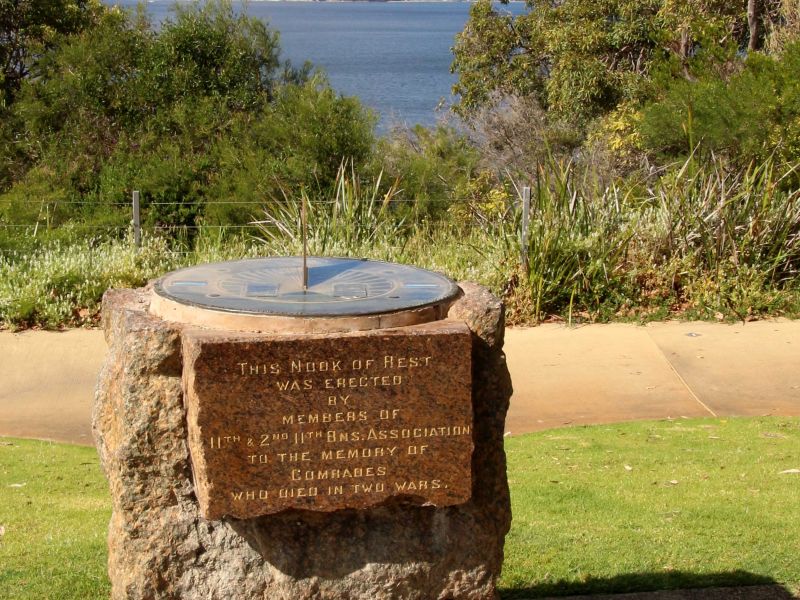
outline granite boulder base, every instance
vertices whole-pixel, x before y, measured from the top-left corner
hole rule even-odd
[[[111,489],[113,510],[109,531],[109,569],[113,598],[286,598],[376,599],[495,598],[510,510],[503,446],[503,427],[511,389],[503,352],[503,305],[485,289],[466,282],[463,295],[450,309],[447,319],[408,327],[331,335],[270,336],[195,329],[149,315],[149,289],[109,291],[104,298],[103,317],[109,352],[98,383],[93,419],[95,439]]]

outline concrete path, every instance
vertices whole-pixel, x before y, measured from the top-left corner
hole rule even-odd
[[[672,417],[781,415],[800,416],[800,321],[776,320],[733,325],[695,322],[665,322],[640,326],[624,324],[594,325],[572,328],[561,325],[546,325],[531,329],[512,329],[507,332],[506,353],[515,391],[507,421],[507,428],[513,435],[559,426]]]
[[[77,329],[63,332],[30,331],[21,333],[0,332],[0,435],[49,439],[93,446],[90,424],[91,407],[96,379],[106,351],[106,346],[102,331]]]
[[[735,325],[670,322],[642,326],[621,324],[583,326],[575,328],[552,324],[528,329],[509,329],[505,347],[514,388],[506,429],[513,435],[561,426],[687,416],[800,415],[800,321],[777,320]],[[0,435],[42,438],[91,445],[90,416],[94,385],[106,348],[101,331],[71,330],[63,333],[32,331],[20,333],[0,332]]]

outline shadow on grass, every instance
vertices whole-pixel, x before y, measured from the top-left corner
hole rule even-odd
[[[501,599],[506,600],[517,600],[549,597],[604,594],[619,594],[673,590],[682,590],[680,594],[653,594],[653,600],[680,598],[690,600],[793,600],[797,597],[769,577],[738,570],[737,571],[703,574],[699,574],[677,571],[650,573],[631,573],[608,578],[588,578],[582,581],[562,581],[523,587],[513,587],[501,588]]]

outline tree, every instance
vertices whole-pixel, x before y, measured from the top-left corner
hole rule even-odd
[[[98,0],[0,0],[0,108],[10,106],[23,81],[28,75],[36,59],[53,46],[61,35],[81,31],[88,25],[104,10]]]
[[[595,117],[607,113],[623,101],[640,101],[651,96],[656,85],[656,76],[692,78],[693,70],[736,60],[737,53],[748,45],[747,0],[554,0],[530,3],[527,14],[513,17],[494,9],[490,0],[479,0],[472,7],[466,28],[456,39],[452,69],[459,77],[453,91],[461,97],[456,109],[462,115],[471,115],[498,95],[535,96],[543,108],[558,118],[584,125]]]
[[[22,81],[13,103],[0,121],[0,213],[34,221],[37,207],[46,205],[53,225],[72,219],[126,221],[128,216],[115,208],[134,188],[144,191],[143,206],[150,224],[195,225],[204,219],[222,223],[247,221],[261,202],[284,191],[290,194],[332,181],[343,159],[352,159],[357,167],[364,163],[372,147],[374,122],[357,100],[339,97],[323,77],[309,78],[308,69],[295,70],[279,62],[278,35],[261,21],[234,10],[230,0],[210,0],[178,6],[174,17],[153,30],[143,12],[133,14],[114,8],[104,11],[89,27],[61,38],[35,60],[35,70]],[[236,196],[236,209],[211,205]]]

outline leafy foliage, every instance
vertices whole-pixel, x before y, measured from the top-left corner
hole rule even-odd
[[[452,69],[460,77],[453,90],[461,96],[457,109],[463,115],[469,115],[498,96],[532,96],[557,118],[583,123],[608,112],[624,101],[638,101],[650,97],[663,78],[690,77],[696,72],[711,68],[723,69],[736,60],[737,50],[747,47],[748,36],[745,3],[719,0],[694,0],[690,2],[674,2],[670,0],[566,0],[558,2],[531,2],[527,13],[514,17],[494,8],[489,0],[481,0],[473,5],[467,27],[457,38]]]
[[[124,206],[134,188],[142,191],[146,224],[196,227],[202,223],[235,224],[249,221],[264,199],[306,187],[324,187],[334,180],[342,159],[365,163],[372,149],[374,120],[355,99],[338,97],[321,74],[312,76],[308,68],[297,70],[279,61],[278,35],[256,19],[234,11],[229,1],[213,0],[176,7],[175,16],[153,31],[143,14],[131,15],[114,8],[103,11],[94,25],[68,37],[38,60],[37,77],[25,80],[10,111],[10,119],[0,127],[0,139],[10,140],[0,150],[0,222],[37,223],[48,229],[69,221],[124,226],[129,217]],[[234,198],[236,205],[221,203]]]
[[[670,157],[687,155],[693,152],[726,154],[745,165],[751,161],[763,161],[774,154],[779,160],[792,164],[800,160],[800,84],[796,76],[800,68],[800,44],[792,43],[778,56],[751,55],[747,60],[742,71],[725,80],[709,76],[694,81],[678,80],[667,89],[662,98],[644,107],[640,128],[645,148],[658,155]]]
[[[91,322],[102,290],[109,285],[135,284],[162,271],[189,263],[269,252],[299,252],[299,202],[308,202],[313,250],[414,263],[485,283],[507,300],[511,322],[535,323],[559,314],[570,320],[649,319],[676,312],[689,316],[745,319],[800,311],[800,217],[797,188],[800,153],[800,44],[792,38],[798,21],[788,2],[759,0],[762,31],[748,23],[745,2],[648,0],[571,0],[537,3],[515,18],[479,0],[454,51],[466,131],[450,124],[396,131],[376,142],[373,116],[355,99],[338,96],[321,73],[280,63],[277,33],[237,12],[224,0],[179,6],[174,18],[155,31],[144,16],[86,4],[86,24],[48,37],[30,57],[29,70],[0,121],[0,320],[6,324],[56,326]],[[128,227],[130,190],[141,189],[147,247],[138,257],[128,244],[97,233],[108,227],[119,233]],[[520,184],[533,187],[531,228],[525,244],[521,244]],[[260,241],[235,232],[261,220]],[[774,53],[751,51],[755,41]]]
[[[56,45],[62,35],[79,32],[92,24],[102,11],[99,0],[0,0],[0,110],[11,105],[22,83],[36,67],[37,58]]]
[[[769,161],[743,171],[721,159],[699,164],[692,158],[645,185],[597,186],[597,179],[573,162],[556,160],[542,169],[532,191],[530,228],[526,243],[522,244],[520,204],[490,178],[471,179],[474,196],[454,204],[441,220],[418,219],[419,211],[403,199],[397,186],[359,174],[351,164],[342,164],[336,180],[327,189],[269,200],[260,219],[261,232],[254,238],[235,237],[221,229],[201,229],[199,237],[172,253],[174,243],[147,232],[144,249],[138,254],[129,241],[72,239],[0,258],[0,323],[16,326],[78,324],[93,320],[102,292],[110,285],[137,285],[162,272],[193,263],[256,255],[287,255],[302,253],[301,198],[307,203],[310,252],[406,262],[446,272],[454,278],[479,281],[507,300],[509,322],[531,324],[559,315],[570,322],[660,318],[673,313],[696,318],[751,320],[764,315],[797,314],[800,310],[800,192],[783,190],[779,184],[786,174]]]
[[[411,129],[398,129],[380,141],[376,158],[391,180],[399,182],[398,197],[407,200],[406,204],[413,207],[417,218],[442,218],[446,213],[448,208],[464,201],[469,194],[467,190],[474,179],[479,176],[479,152],[468,138],[449,125],[440,124],[433,128],[427,129],[419,125]]]

